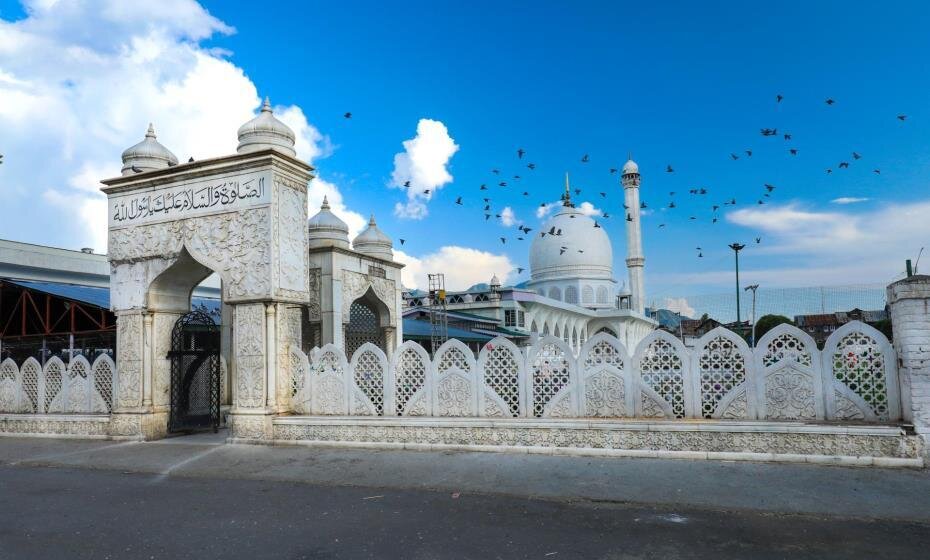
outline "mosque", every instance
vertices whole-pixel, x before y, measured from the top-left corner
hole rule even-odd
[[[640,177],[638,165],[631,158],[622,168],[621,180],[627,212],[626,222],[628,285],[620,284],[613,274],[613,247],[605,229],[573,204],[567,176],[561,207],[540,229],[530,245],[530,280],[511,287],[504,287],[496,275],[486,284],[480,284],[461,292],[451,292],[446,295],[446,321],[456,329],[470,332],[472,344],[502,334],[520,345],[532,344],[540,335],[551,335],[563,339],[577,352],[592,335],[602,332],[617,336],[628,348],[632,348],[658,325],[645,315],[642,241],[639,197]],[[422,321],[428,316],[429,294],[419,291],[407,291],[405,295],[405,318]]]

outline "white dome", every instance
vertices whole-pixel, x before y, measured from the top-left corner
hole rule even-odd
[[[489,284],[490,287],[499,287],[501,286],[501,282],[497,275],[496,276],[496,272],[492,277]]]
[[[311,248],[336,246],[349,249],[348,231],[348,227],[345,222],[332,213],[326,197],[325,196],[319,212],[308,220],[309,242]]]
[[[392,244],[392,240],[379,229],[375,221],[374,214],[370,219],[368,227],[353,240],[353,247],[357,252],[384,259],[393,260]]]
[[[631,159],[624,164],[622,170],[622,174],[631,174],[635,173],[638,174],[639,172],[638,164],[637,164]]]
[[[274,148],[292,157],[296,157],[295,144],[295,134],[290,128],[274,116],[270,105],[270,101],[266,96],[259,115],[244,124],[239,128],[237,153],[247,153],[269,148]]]
[[[603,227],[596,227],[596,222],[572,206],[564,206],[541,227],[541,235],[535,236],[531,244],[530,255],[531,281],[565,278],[597,278],[612,279],[613,274],[612,269],[613,259],[611,242]]]
[[[122,154],[122,175],[130,175],[135,173],[170,167],[178,163],[177,157],[163,145],[157,141],[153,126],[150,122],[144,140],[125,150]]]

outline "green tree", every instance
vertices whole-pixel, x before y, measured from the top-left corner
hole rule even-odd
[[[768,314],[760,317],[756,323],[756,340],[758,340],[767,332],[778,325],[783,324],[793,324],[793,322],[790,318],[780,315]]]

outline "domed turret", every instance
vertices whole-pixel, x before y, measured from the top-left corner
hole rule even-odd
[[[638,174],[639,172],[638,164],[631,159],[629,159],[624,165],[622,169],[622,175],[631,174]]]
[[[276,149],[292,157],[297,156],[294,148],[295,142],[295,134],[289,127],[275,117],[271,108],[270,101],[266,96],[259,115],[241,126],[238,131],[238,142],[237,153],[246,153],[271,148]]]
[[[122,175],[126,175],[170,167],[178,163],[177,157],[163,145],[157,141],[153,126],[150,122],[144,140],[122,152]]]
[[[370,219],[368,227],[353,240],[353,248],[358,252],[375,257],[388,260],[393,260],[392,240],[378,228],[373,214]]]
[[[349,249],[348,228],[346,223],[332,213],[325,195],[320,211],[308,220],[309,242],[309,248],[332,247],[337,247]]]
[[[495,274],[494,274],[491,279],[489,285],[491,289],[499,289],[501,286],[501,282],[497,275]]]

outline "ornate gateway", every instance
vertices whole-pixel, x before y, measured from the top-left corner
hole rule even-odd
[[[168,427],[168,432],[178,432],[212,428],[215,433],[218,429],[220,417],[220,328],[207,313],[197,310],[182,316],[176,323],[172,333],[172,348],[168,355],[171,361],[171,404]]]

